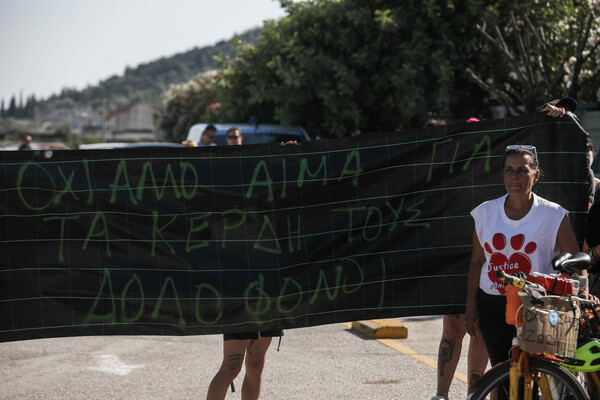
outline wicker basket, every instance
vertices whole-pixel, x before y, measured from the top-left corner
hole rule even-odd
[[[544,353],[561,357],[575,357],[579,327],[580,310],[577,306],[564,297],[554,296],[546,296],[534,301],[527,296],[522,298],[524,307],[521,346],[522,350],[532,353],[544,354]]]

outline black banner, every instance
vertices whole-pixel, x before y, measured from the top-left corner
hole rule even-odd
[[[337,322],[399,316],[463,312],[473,224],[469,212],[479,203],[503,195],[502,167],[506,144],[536,144],[543,175],[534,189],[536,193],[567,208],[579,239],[587,210],[586,134],[573,118],[551,119],[540,113],[523,117],[334,140],[311,141],[296,145],[273,144],[223,147],[40,152],[36,151],[0,152],[0,341],[76,335],[137,334],[187,335],[303,327]]]

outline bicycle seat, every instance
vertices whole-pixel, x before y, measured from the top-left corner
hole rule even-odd
[[[554,257],[552,261],[552,266],[555,271],[567,273],[571,274],[577,270],[584,270],[590,267],[591,260],[590,256],[586,253],[578,252],[573,255],[569,253],[561,253]]]

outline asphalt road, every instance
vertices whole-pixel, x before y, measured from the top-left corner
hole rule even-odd
[[[222,335],[180,337],[172,336],[115,336],[60,338],[0,343],[0,399],[103,399],[143,400],[152,399],[204,399],[208,385],[220,364],[222,353]],[[429,399],[435,395],[436,377],[435,366],[442,325],[440,316],[398,318],[408,326],[408,339],[373,340],[351,330],[348,324],[336,324],[286,331],[278,353],[276,340],[271,344],[263,377],[262,399]],[[466,384],[460,379],[455,378],[449,395],[453,399],[466,399]],[[457,373],[465,375],[468,340],[465,340]],[[227,394],[227,399],[240,399],[243,370],[235,381],[236,392]]]

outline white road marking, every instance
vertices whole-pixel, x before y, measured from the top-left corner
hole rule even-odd
[[[127,365],[115,355],[111,354],[104,354],[96,357],[99,365],[92,367],[87,368],[93,370],[107,373],[124,376],[128,374],[135,369],[144,367],[144,364],[132,365]]]

